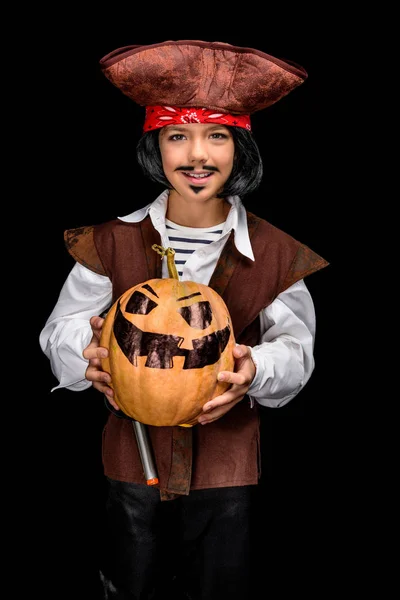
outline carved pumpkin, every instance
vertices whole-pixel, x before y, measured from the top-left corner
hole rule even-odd
[[[125,414],[142,423],[155,426],[189,425],[195,424],[204,404],[214,397],[223,393],[231,385],[217,380],[218,372],[225,370],[233,371],[234,361],[232,352],[235,342],[230,315],[222,298],[211,287],[191,281],[182,282],[172,277],[165,279],[152,279],[128,289],[113,305],[104,320],[100,345],[109,349],[109,357],[101,360],[103,369],[110,373],[116,402]]]

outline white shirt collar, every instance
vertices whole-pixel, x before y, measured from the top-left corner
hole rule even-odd
[[[234,230],[234,240],[236,248],[240,253],[254,261],[254,255],[252,249],[248,232],[246,210],[239,196],[229,196],[226,200],[231,204],[231,208],[228,214],[223,231],[223,236]],[[125,216],[118,217],[121,221],[133,223],[141,222],[149,214],[154,227],[161,233],[162,237],[165,229],[165,215],[166,215],[169,190],[164,190],[153,202],[148,205]]]

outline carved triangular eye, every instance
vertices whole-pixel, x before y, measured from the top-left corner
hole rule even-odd
[[[146,315],[150,313],[154,308],[158,306],[157,303],[145,295],[141,292],[135,291],[128,300],[125,311],[132,314],[139,314]]]
[[[193,304],[187,307],[183,307],[179,309],[178,313],[179,312],[183,318],[191,327],[201,329],[205,329],[211,325],[212,319],[212,311],[210,303],[207,301],[202,301]]]

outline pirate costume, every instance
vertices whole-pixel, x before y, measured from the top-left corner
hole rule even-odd
[[[260,432],[257,405],[280,406],[290,401],[305,385],[314,369],[312,356],[314,319],[312,301],[303,282],[305,277],[329,264],[306,246],[264,220],[245,210],[239,197],[227,197],[231,209],[219,237],[206,245],[203,255],[208,255],[208,269],[194,268],[197,251],[182,269],[183,279],[192,278],[211,287],[219,293],[228,307],[237,343],[249,346],[258,370],[246,396],[221,418],[203,427],[147,427],[159,480],[158,486],[147,486],[131,419],[112,409],[103,432],[103,470],[109,481],[107,557],[101,572],[106,598],[155,598],[156,578],[167,574],[171,558],[177,558],[174,574],[182,580],[187,597],[201,599],[246,598],[249,590],[249,512],[252,489],[260,478]],[[110,53],[99,62],[104,75],[129,98],[145,108],[144,134],[170,124],[215,123],[251,130],[250,115],[275,103],[305,81],[307,74],[299,65],[278,59],[254,49],[201,41],[169,41],[147,46],[127,46]],[[166,189],[152,204],[129,215],[98,225],[65,231],[66,246],[76,262],[63,291],[63,307],[69,299],[72,314],[76,314],[71,291],[83,283],[96,299],[99,314],[129,288],[152,278],[167,277],[166,264],[151,248],[155,245],[169,245],[165,219],[169,193]],[[56,327],[63,315],[58,303],[41,334],[41,344],[62,387],[79,390],[90,386],[84,379],[86,364],[82,358],[61,358],[55,348]],[[290,335],[291,319],[302,358],[289,365],[287,379],[273,396],[271,381],[278,379],[284,368],[262,342],[268,341],[266,323],[271,322],[271,310],[279,305],[278,311]],[[174,529],[164,548],[155,544],[161,515],[170,519],[183,535],[186,543],[178,548],[179,531]],[[289,300],[291,294],[303,296],[304,305],[297,316]],[[76,345],[76,356],[90,342],[90,326]],[[268,358],[274,367],[267,373]],[[88,307],[82,305],[81,312],[87,314]]]

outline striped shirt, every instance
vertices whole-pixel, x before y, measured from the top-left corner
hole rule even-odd
[[[224,222],[214,226],[206,228],[195,228],[182,226],[165,219],[167,233],[169,240],[169,244],[175,251],[175,263],[179,276],[182,277],[184,265],[189,256],[199,249],[219,239],[223,231]]]

